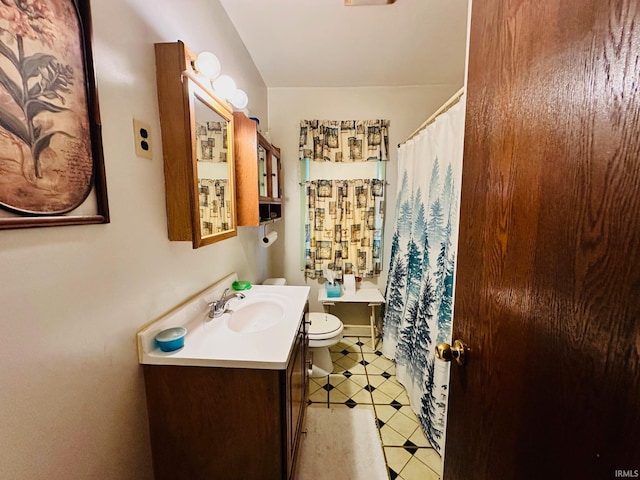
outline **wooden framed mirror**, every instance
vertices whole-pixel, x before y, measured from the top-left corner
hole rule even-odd
[[[207,83],[196,75],[193,66],[196,56],[180,41],[172,43],[155,43],[158,92],[164,163],[167,215],[169,239],[179,241],[192,241],[194,249],[237,235],[236,206],[235,202],[234,131],[232,108],[229,104],[215,97]]]

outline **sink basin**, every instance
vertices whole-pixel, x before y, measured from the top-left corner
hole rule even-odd
[[[239,301],[237,307],[230,311],[230,317],[228,323],[229,328],[234,331],[240,333],[250,333],[262,331],[274,326],[284,319],[285,307],[279,302],[272,300],[265,299],[261,300],[250,301],[246,303]]]
[[[230,274],[138,331],[137,338],[139,363],[151,365],[175,365],[209,367],[281,370],[287,368],[292,346],[299,332],[303,314],[310,290],[310,286],[291,286],[253,285],[251,289],[243,290],[245,299],[234,298],[229,302],[227,312],[215,319],[209,317],[209,303],[220,298],[225,290],[238,280],[237,274]],[[183,347],[166,353],[160,349],[155,337],[162,331],[183,326],[189,332],[185,339]]]

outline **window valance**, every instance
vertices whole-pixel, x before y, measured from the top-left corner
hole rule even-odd
[[[301,120],[300,125],[300,133],[299,152],[300,160],[311,159],[315,161],[338,162],[388,161],[389,141],[388,135],[389,120],[344,120],[340,121],[318,120]]]

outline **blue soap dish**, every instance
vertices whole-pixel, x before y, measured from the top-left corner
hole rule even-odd
[[[335,298],[340,297],[342,293],[341,292],[340,284],[336,281],[334,285],[332,285],[327,281],[325,284],[326,293],[328,298]]]
[[[162,331],[155,336],[155,340],[161,351],[166,352],[176,351],[184,346],[184,339],[187,332],[186,328],[182,327],[177,327],[171,328]]]

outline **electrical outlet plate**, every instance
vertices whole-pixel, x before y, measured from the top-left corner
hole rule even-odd
[[[143,158],[152,159],[152,145],[151,130],[149,124],[133,118],[134,138],[136,155]]]

